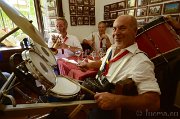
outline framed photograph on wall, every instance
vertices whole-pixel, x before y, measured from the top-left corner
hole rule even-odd
[[[125,0],[127,1],[126,5],[127,3],[127,8],[135,7],[136,1],[137,0]]]
[[[84,25],[89,25],[89,16],[84,16],[83,21]]]
[[[125,9],[125,5],[126,7],[125,2],[126,1],[120,1],[122,2],[117,2],[117,10]]]
[[[104,12],[104,20],[109,20],[110,18],[110,12]]]
[[[48,11],[49,18],[50,17],[56,17],[56,9],[52,9]]]
[[[175,2],[167,3],[164,4],[164,12],[162,13],[166,14],[179,13],[180,11],[180,0],[179,2]]]
[[[134,9],[130,9],[126,11],[126,14],[129,15],[135,16],[135,10]]]
[[[71,27],[72,26],[77,26],[77,17],[75,16],[70,16]]]
[[[136,17],[140,17],[148,15],[147,14],[147,7],[141,7],[143,8],[138,8],[136,11]]]
[[[115,3],[111,4],[110,5],[110,11],[116,11],[117,9],[117,4]]]
[[[137,19],[138,28],[139,27],[141,27],[145,25],[146,23],[146,18],[139,18],[141,19]]]
[[[82,0],[76,0],[77,4],[80,5],[84,5],[84,1]]]
[[[90,25],[95,25],[95,17],[90,17]]]
[[[89,10],[89,15],[91,16],[95,16],[95,7],[90,7]]]
[[[89,7],[88,6],[84,6],[83,15],[89,15]]]
[[[84,0],[84,5],[89,5],[89,0]]]
[[[69,4],[76,4],[76,0],[69,0]]]
[[[146,17],[146,21],[147,23],[151,22],[154,17],[148,17],[147,19]]]
[[[125,14],[125,10],[120,10],[122,11],[117,11],[117,17]]]
[[[162,8],[162,4],[159,5],[149,6],[148,13],[149,16],[160,15],[161,13]]]
[[[70,14],[71,15],[76,15],[76,13],[77,9],[75,5],[71,5],[69,6]]]
[[[149,0],[137,0],[137,5],[138,7],[147,5]]]
[[[83,16],[77,16],[77,25],[83,25]]]
[[[110,12],[110,19],[116,19],[117,17],[117,12],[116,11],[114,12]]]
[[[109,12],[110,10],[110,5],[105,5],[104,8],[104,12]]]
[[[48,8],[55,8],[56,6],[56,2],[54,1],[49,1],[47,5],[48,5]]]
[[[55,27],[56,18],[55,20],[55,18],[51,18],[50,17],[49,22],[50,27]]]
[[[83,15],[83,6],[77,6],[77,15]]]
[[[158,3],[164,1],[162,0],[150,0],[150,4]]]
[[[95,6],[95,0],[89,0],[89,5],[94,6]]]

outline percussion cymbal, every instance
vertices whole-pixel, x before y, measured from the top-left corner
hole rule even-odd
[[[2,9],[11,20],[25,33],[35,42],[36,42],[41,45],[45,47],[47,47],[47,45],[44,40],[40,32],[30,23],[28,19],[23,16],[19,11],[12,6],[5,0],[0,0],[0,6]]]

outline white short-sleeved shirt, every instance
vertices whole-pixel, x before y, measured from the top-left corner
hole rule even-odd
[[[130,78],[134,81],[137,87],[138,93],[141,94],[149,91],[158,92],[160,95],[160,90],[159,86],[155,77],[154,69],[154,65],[150,60],[143,52],[139,50],[137,45],[136,43],[124,49],[122,49],[120,53],[119,52],[116,56],[112,56],[114,55],[115,48],[113,44],[108,50],[105,57],[102,60],[102,64],[100,68],[100,70],[102,69],[103,65],[105,62],[109,53],[111,50],[112,48],[112,52],[111,59],[112,59],[122,53],[123,51],[128,50],[129,52],[129,53],[122,57],[122,58],[111,64],[110,65],[109,70],[106,76],[106,77],[109,81],[110,82],[115,84],[116,83],[121,80],[126,80],[124,79]]]
[[[95,32],[91,33],[88,37],[84,38],[87,40],[92,40],[94,36],[95,44],[95,48],[96,50],[100,49],[100,37],[99,32]],[[107,33],[105,33],[109,38],[109,39],[111,43],[111,44],[115,44],[114,43],[112,36]],[[106,47],[106,39],[103,39],[102,42],[102,47]]]
[[[67,41],[66,39],[65,44],[70,46],[75,47],[82,49],[82,48],[81,44],[77,37],[73,35],[67,34]],[[58,52],[55,56],[56,59],[68,57],[75,55],[74,54],[73,52],[67,49],[64,49],[64,54],[62,54],[62,49],[58,49]],[[51,48],[53,44],[52,39],[52,37],[50,37],[50,39],[48,41],[48,47]],[[55,33],[57,34],[52,34],[55,35],[61,35],[59,34]]]

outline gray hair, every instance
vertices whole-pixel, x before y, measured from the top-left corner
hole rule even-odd
[[[63,21],[67,29],[68,26],[68,23],[66,19],[63,17],[58,17],[57,16],[56,21],[61,20]]]

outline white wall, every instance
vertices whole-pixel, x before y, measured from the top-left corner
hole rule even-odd
[[[95,0],[95,13],[96,25],[91,25],[73,26],[70,25],[70,19],[69,8],[69,4],[68,0],[62,0],[62,3],[64,15],[66,19],[67,20],[69,25],[68,28],[68,33],[71,34],[72,34],[78,37],[80,41],[82,41],[84,37],[85,37],[91,33],[91,32],[96,31],[97,31],[97,26],[98,22],[104,20],[104,15],[103,17],[104,11],[104,5],[108,5],[107,4],[118,2],[123,0]],[[110,35],[112,32],[112,28],[108,28],[107,31]]]

